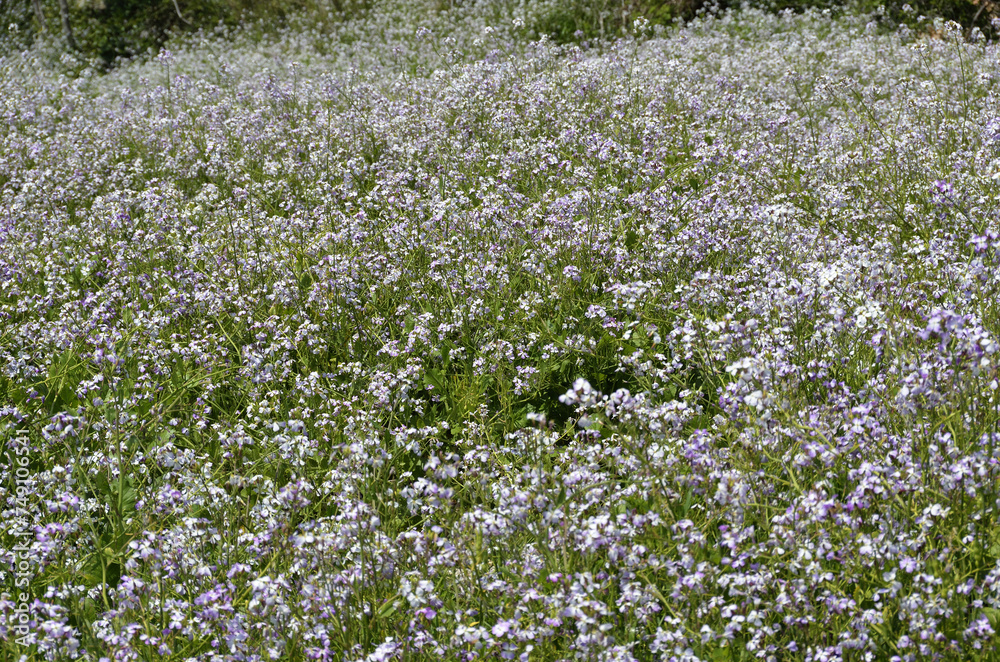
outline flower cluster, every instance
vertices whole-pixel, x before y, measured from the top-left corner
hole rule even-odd
[[[6,454],[26,430],[30,471],[16,485],[13,465],[0,462],[0,655],[3,659],[326,660],[899,660],[994,659],[1000,619],[1000,347],[999,75],[996,44],[869,29],[869,17],[734,11],[601,44],[563,46],[532,32],[535,8],[502,0],[449,3],[398,0],[319,31],[302,24],[262,39],[252,25],[176,40],[168,51],[101,75],[27,51],[0,58],[5,123],[0,131],[0,417]],[[27,640],[12,630],[19,576],[30,576]]]

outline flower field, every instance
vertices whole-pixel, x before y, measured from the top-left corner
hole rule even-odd
[[[1000,624],[1000,50],[946,25],[920,33],[865,17],[736,11],[601,44],[556,44],[532,31],[541,3],[397,1],[319,31],[302,26],[269,36],[249,26],[177,39],[159,55],[102,73],[37,48],[0,58],[3,122],[0,126],[0,587],[0,660],[655,661],[997,660]]]

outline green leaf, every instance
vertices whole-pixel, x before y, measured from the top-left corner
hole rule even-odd
[[[395,595],[380,606],[376,613],[376,618],[389,618],[397,611],[397,603],[395,597]]]
[[[640,236],[635,231],[631,229],[627,231],[625,238],[625,242],[626,248],[630,250],[634,250],[640,243]]]
[[[1000,627],[1000,609],[989,607],[984,607],[983,612],[989,621],[990,625],[994,628]]]
[[[129,513],[134,511],[137,500],[137,493],[132,484],[132,480],[130,477],[123,486],[121,496],[121,500],[123,513]]]
[[[94,479],[94,484],[101,496],[102,496],[109,500],[112,495],[111,488],[105,474],[98,472]]]
[[[445,374],[441,369],[433,368],[428,368],[425,372],[424,381],[426,385],[431,386],[442,394],[445,392]]]
[[[84,585],[91,588],[101,585],[103,582],[103,569],[102,558],[100,554],[95,552],[89,556],[80,568],[80,573],[84,581]]]
[[[723,662],[727,661],[732,660],[732,651],[731,647],[716,648],[712,653],[712,660],[715,662]]]

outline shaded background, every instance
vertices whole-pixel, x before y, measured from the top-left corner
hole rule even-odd
[[[278,29],[294,17],[318,27],[368,11],[380,0],[0,0],[0,20],[6,29],[5,48],[25,48],[44,34],[85,58],[94,59],[102,67],[112,67],[119,58],[128,58],[158,51],[173,32],[207,30],[248,21],[257,22],[263,30]],[[544,9],[530,29],[562,42],[612,38],[626,31],[639,16],[656,25],[691,19],[700,12],[713,11],[740,4],[739,0],[543,0],[531,3]],[[1000,26],[1000,0],[912,0],[908,3],[895,0],[885,3],[875,0],[752,0],[749,4],[775,11],[817,8],[837,12],[871,13],[878,24],[890,31],[904,23],[921,30],[932,24],[923,17],[957,21],[965,28],[968,38],[982,37],[995,40]],[[434,0],[427,11],[444,10],[464,0]]]

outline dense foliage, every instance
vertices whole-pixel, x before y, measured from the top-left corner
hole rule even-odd
[[[0,22],[4,26],[15,26],[20,33],[15,39],[0,39],[0,50],[21,47],[40,38],[53,39],[85,58],[95,58],[104,67],[113,66],[119,59],[156,53],[172,34],[214,29],[220,24],[231,27],[250,20],[257,23],[256,29],[272,32],[288,25],[290,19],[326,32],[337,21],[364,16],[376,4],[375,0],[9,0],[0,5]],[[642,17],[653,25],[666,25],[726,9],[752,7],[769,11],[818,9],[852,13],[873,13],[884,29],[894,30],[901,24],[918,29],[925,17],[956,21],[966,30],[966,38],[971,38],[973,28],[991,39],[997,36],[992,20],[1000,17],[999,0],[914,0],[910,2],[871,0],[520,0],[521,12],[533,16],[526,28],[537,36],[545,34],[558,43],[576,43],[620,37],[629,33],[634,21]],[[427,13],[452,10],[464,0],[437,0],[419,5]],[[62,21],[62,13],[67,12],[68,33]]]
[[[368,0],[67,0],[66,7],[75,50],[81,57],[97,59],[103,66],[113,65],[118,59],[146,55],[151,49],[154,55],[172,34],[213,30],[220,24],[232,27],[243,21],[258,21],[260,29],[272,31],[287,25],[289,17],[297,16],[315,25],[325,26],[344,17],[355,16],[368,10]],[[20,35],[13,45],[29,43],[41,39],[55,39],[66,49],[66,34],[61,19],[60,3],[56,0],[23,0],[7,0],[0,8],[0,19],[5,27],[16,25]]]
[[[1000,81],[997,45],[969,41],[957,26],[886,31],[877,18],[741,11],[629,36],[600,46],[558,45],[531,32],[544,10],[483,0],[449,7],[400,0],[318,30],[285,30],[270,38],[251,27],[199,34],[103,75],[74,57],[51,61],[43,48],[0,58],[5,121],[0,129],[0,421],[7,462],[0,463],[0,655],[1,659],[224,660],[995,660],[1000,614],[1000,412],[997,335],[1000,330]]]

